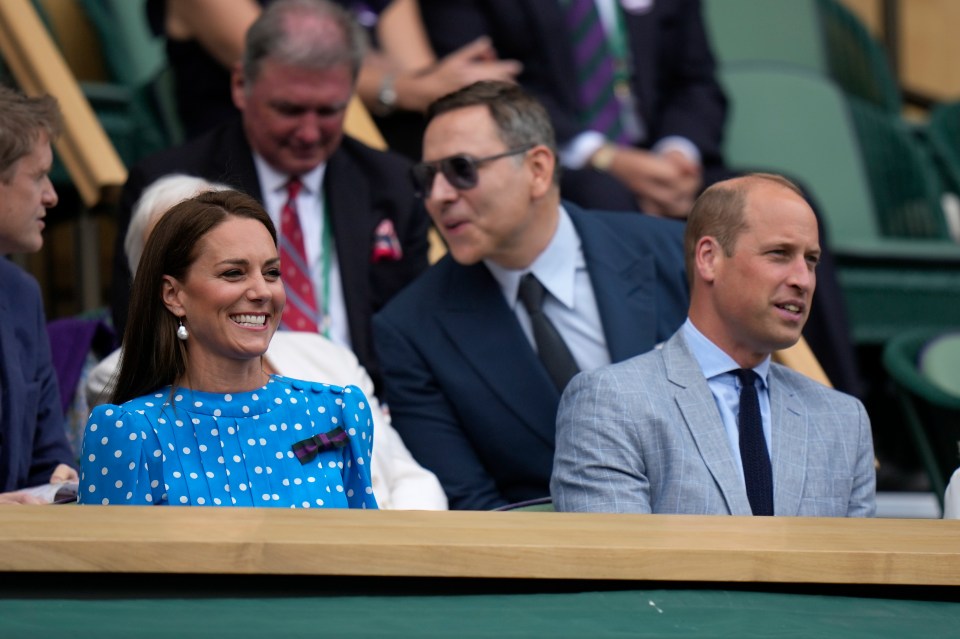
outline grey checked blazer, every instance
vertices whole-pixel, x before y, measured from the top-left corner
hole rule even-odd
[[[695,358],[678,331],[659,349],[597,370],[577,375],[564,392],[558,412],[556,449],[550,490],[558,511],[751,515],[750,505],[713,396]],[[821,385],[783,366],[772,364],[768,378],[772,423],[772,458],[775,514],[793,516],[872,516],[875,512],[875,476],[872,438],[869,420],[859,400]]]

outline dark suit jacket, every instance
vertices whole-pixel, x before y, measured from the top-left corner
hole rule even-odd
[[[373,379],[379,382],[369,325],[372,314],[427,267],[427,232],[429,220],[420,202],[414,197],[408,162],[396,155],[375,150],[345,136],[341,146],[329,160],[323,183],[327,211],[330,218],[340,267],[352,348]],[[180,147],[168,150],[144,160],[132,169],[121,197],[113,280],[113,311],[115,325],[121,333],[126,322],[130,277],[123,245],[131,210],[144,189],[155,180],[170,173],[184,173],[231,185],[263,201],[251,150],[239,120],[234,120]],[[371,262],[375,227],[386,218],[392,219],[404,256],[398,261]]]
[[[386,396],[394,426],[418,461],[438,475],[453,509],[484,509],[548,495],[554,448],[554,427],[559,395],[485,264],[463,267],[447,256],[398,296],[374,320],[374,334],[386,384]],[[688,295],[683,265],[682,224],[638,215],[587,211],[565,203],[580,237],[612,361],[620,361],[646,351],[670,336],[685,319]]]
[[[47,482],[56,466],[61,463],[76,466],[66,435],[55,372],[52,364],[42,302],[38,286],[30,276],[4,258],[0,258],[0,314],[4,319],[0,324],[0,395],[0,493]]]
[[[638,109],[649,134],[645,145],[651,145],[666,136],[677,135],[690,139],[702,152],[705,166],[721,162],[720,144],[726,109],[725,98],[715,78],[715,62],[709,47],[701,16],[699,0],[657,0],[647,13],[624,13],[633,65],[632,88],[638,99]],[[572,46],[565,27],[561,8],[556,0],[420,0],[424,21],[437,54],[443,55],[482,35],[489,35],[500,57],[519,60],[524,66],[518,82],[545,105],[551,117],[560,143],[565,143],[583,130],[577,116],[580,110]]]

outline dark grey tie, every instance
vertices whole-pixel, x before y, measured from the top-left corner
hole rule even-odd
[[[748,499],[754,515],[772,516],[774,513],[772,475],[771,465],[763,431],[758,394],[755,383],[760,378],[752,369],[738,369],[733,372],[739,377],[741,384],[738,424],[739,428],[739,445]]]
[[[556,328],[543,312],[542,308],[546,292],[543,286],[531,272],[521,278],[518,297],[530,316],[534,337],[539,357],[558,390],[562,393],[568,382],[579,370],[576,362]]]

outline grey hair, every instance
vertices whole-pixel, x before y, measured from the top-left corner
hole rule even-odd
[[[349,65],[355,81],[364,58],[367,47],[367,34],[348,11],[326,0],[280,0],[270,4],[247,31],[242,62],[243,76],[247,88],[256,81],[263,61],[268,58],[288,65],[313,69],[328,69],[344,64]]]
[[[181,174],[171,174],[162,177],[150,184],[142,193],[133,208],[129,225],[124,240],[124,249],[131,275],[135,275],[144,249],[146,239],[144,235],[147,228],[175,205],[204,192],[232,190],[230,186],[218,183],[212,183],[202,178]]]

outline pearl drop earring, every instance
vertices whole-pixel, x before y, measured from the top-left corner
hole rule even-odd
[[[176,332],[176,337],[182,341],[186,341],[188,339],[189,335],[187,328],[184,326],[182,318],[177,321],[179,321],[179,326]]]

